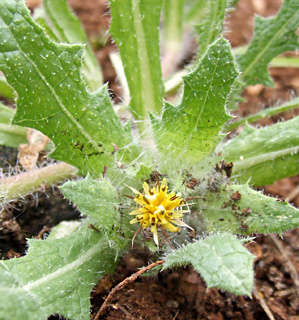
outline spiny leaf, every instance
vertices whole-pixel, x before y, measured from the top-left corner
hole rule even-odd
[[[32,239],[28,240],[29,250],[25,257],[13,259],[6,261],[0,261],[0,306],[0,319],[37,320],[45,319],[52,314],[58,313],[69,319],[90,319],[89,311],[90,307],[90,291],[100,277],[107,272],[113,272],[116,264],[115,250],[110,247],[104,233],[100,234],[87,227],[87,220],[82,227],[72,234],[61,239],[47,240],[38,240]]]
[[[94,94],[90,94],[80,74],[83,46],[77,45],[58,44],[50,41],[41,28],[33,21],[23,0],[3,0],[0,4],[0,42],[1,46],[0,59],[0,68],[4,73],[8,81],[18,94],[17,104],[18,108],[12,123],[35,128],[51,138],[55,142],[56,149],[51,156],[56,159],[64,161],[74,165],[80,169],[82,173],[90,172],[97,177],[103,170],[104,166],[113,163],[117,156],[122,162],[131,159],[130,149],[125,148],[130,141],[129,133],[124,130],[112,107],[106,86]]]
[[[299,210],[285,202],[280,201],[274,198],[266,196],[252,189],[246,184],[244,185],[235,185],[221,186],[218,192],[210,193],[205,196],[205,201],[200,201],[199,210],[204,221],[206,229],[209,231],[216,230],[225,231],[229,230],[236,234],[249,235],[255,233],[260,233],[264,234],[271,233],[277,233],[282,234],[282,232],[299,227]]]
[[[135,227],[130,224],[131,217],[130,219],[128,212],[125,208],[132,205],[132,201],[122,195],[124,187],[126,191],[125,183],[130,181],[132,178],[138,185],[138,187],[142,185],[142,181],[139,176],[143,174],[139,171],[131,172],[131,177],[129,171],[123,173],[118,169],[117,181],[120,185],[118,189],[113,185],[111,184],[110,179],[114,177],[111,176],[111,169],[107,174],[108,178],[101,181],[93,179],[88,176],[84,179],[75,181],[69,181],[60,187],[65,197],[76,205],[80,211],[82,215],[90,217],[94,220],[93,225],[102,232],[106,232],[106,237],[115,248],[122,248],[126,243],[130,242],[135,231]],[[125,191],[126,195],[129,192]]]
[[[43,0],[43,5],[45,9],[47,16],[50,20],[53,27],[52,30],[56,35],[60,41],[68,43],[78,43],[85,44],[85,49],[83,55],[83,64],[82,71],[87,83],[92,91],[97,90],[102,84],[102,75],[97,62],[91,48],[89,44],[85,33],[78,18],[74,16],[74,15],[69,8],[66,0]]]
[[[298,116],[294,119],[267,127],[259,129],[246,125],[242,132],[238,136],[219,147],[225,160],[229,162],[233,162],[233,177],[238,179],[238,181],[243,183],[249,180],[251,184],[258,186],[272,183],[277,180],[294,175],[299,174],[299,120]]]
[[[231,234],[220,234],[218,235],[210,236],[204,239],[187,245],[171,253],[166,257],[163,269],[179,266],[186,264],[192,264],[195,270],[199,272],[209,287],[216,287],[222,289],[241,295],[251,295],[253,287],[253,262],[254,256],[244,248],[241,241]]]
[[[299,48],[298,36],[296,32],[299,25],[299,4],[298,0],[284,0],[282,8],[276,17],[264,18],[256,15],[255,24],[255,32],[251,43],[245,54],[238,57],[238,61],[242,72],[241,79],[245,85],[254,85],[260,83],[265,85],[272,86],[273,83],[268,73],[268,65],[273,58],[286,51],[292,51]]]
[[[121,216],[119,210],[119,198],[116,189],[106,179],[101,181],[92,179],[88,176],[84,179],[76,181],[69,181],[60,187],[65,197],[76,205],[82,214],[94,218],[96,222],[95,226],[100,228],[102,230],[108,230],[113,228],[118,229],[120,228],[121,220]]]
[[[201,57],[207,49],[210,44],[214,42],[221,33],[223,29],[223,22],[225,15],[227,7],[231,0],[210,0],[205,2],[205,11],[207,12],[203,20],[200,24],[195,26],[198,34],[199,40],[198,39],[199,45],[199,51],[198,58],[202,58]]]
[[[152,120],[156,141],[159,149],[166,159],[171,160],[172,163],[180,160],[186,164],[195,163],[205,156],[211,153],[223,136],[220,133],[222,126],[227,120],[231,118],[226,112],[225,107],[227,98],[229,94],[233,83],[238,74],[236,70],[229,43],[222,38],[213,43],[202,58],[196,69],[184,77],[184,94],[180,105],[176,106],[166,103],[164,112],[161,120],[152,116]]]
[[[162,1],[158,0],[122,0],[121,4],[116,0],[110,0],[111,14],[112,19],[111,22],[110,32],[118,47],[120,52],[131,96],[130,108],[137,119],[143,119],[148,117],[147,112],[150,111],[158,116],[161,112],[162,107],[163,87],[160,62],[159,41],[159,32],[160,16],[162,5]]]

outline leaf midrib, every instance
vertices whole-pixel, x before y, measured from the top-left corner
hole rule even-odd
[[[198,124],[201,118],[202,113],[203,113],[205,108],[206,108],[207,99],[209,95],[211,87],[212,87],[216,71],[217,67],[218,67],[219,59],[218,60],[217,58],[217,63],[215,64],[212,77],[208,87],[205,93],[205,96],[204,101],[203,101],[201,110],[197,117],[196,122],[188,137],[186,139],[186,146],[188,143],[192,138],[198,127]],[[204,55],[202,59],[204,59],[206,55]],[[219,58],[219,52],[217,57],[218,58]]]

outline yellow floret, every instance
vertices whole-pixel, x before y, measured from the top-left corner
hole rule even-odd
[[[187,226],[184,222],[180,220],[184,213],[189,212],[189,210],[173,210],[176,208],[186,204],[186,202],[181,198],[181,194],[172,192],[167,194],[168,189],[167,180],[164,178],[161,184],[159,184],[155,187],[150,188],[146,182],[143,183],[144,194],[141,193],[133,188],[129,187],[136,195],[134,201],[141,206],[141,207],[131,212],[130,215],[135,215],[136,217],[130,221],[131,224],[140,223],[140,226],[144,229],[150,227],[155,243],[159,246],[158,237],[158,229],[164,228],[168,231],[173,232],[180,232],[180,226]]]

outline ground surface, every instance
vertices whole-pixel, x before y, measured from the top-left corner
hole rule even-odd
[[[259,237],[247,247],[256,256],[255,265],[255,290],[252,298],[238,296],[216,289],[207,289],[201,277],[190,267],[160,274],[155,278],[140,278],[114,296],[106,312],[101,319],[132,319],[163,320],[176,319],[180,320],[207,319],[211,320],[234,319],[253,319],[299,320],[299,234],[298,229],[284,234],[283,240],[271,235]],[[9,207],[2,216],[0,233],[1,241],[0,249],[3,259],[23,255],[26,248],[25,237],[38,236],[44,226],[51,228],[61,220],[78,218],[78,214],[62,198],[58,191],[50,189],[39,194],[39,199],[31,196],[24,202],[15,204],[15,209]],[[245,116],[272,105],[276,100],[282,100],[299,93],[299,70],[295,69],[276,68],[270,71],[276,83],[274,89],[257,86],[247,89],[244,95],[247,101],[243,103],[237,115]],[[277,13],[281,2],[274,0],[240,0],[235,11],[226,22],[227,36],[234,46],[246,44],[252,36],[253,13],[257,13],[266,16]],[[127,253],[113,276],[102,278],[94,289],[91,299],[93,307],[92,312],[93,317],[111,289],[118,283],[141,267],[148,264],[150,257],[136,249]],[[75,11],[79,15],[88,34],[94,40],[102,37],[109,23],[109,16],[106,3],[101,0],[69,0]],[[265,193],[290,199],[293,204],[299,207],[299,198],[298,194],[299,176],[282,180],[265,188]],[[97,56],[103,68],[105,81],[109,81],[111,89],[115,91],[115,97],[121,94],[115,81],[115,73],[112,69],[108,54],[113,46],[108,44],[104,47],[98,44]],[[279,121],[281,117],[276,116],[258,125],[264,125]],[[291,112],[281,116],[285,119],[292,117],[297,112]],[[13,154],[9,161],[14,164],[15,159]],[[58,319],[60,316],[52,316],[48,319]],[[38,1],[29,2],[33,7]],[[30,224],[27,222],[30,215]]]

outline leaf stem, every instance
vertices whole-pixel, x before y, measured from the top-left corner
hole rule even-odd
[[[156,114],[159,114],[161,106],[156,105],[154,96],[155,94],[153,87],[154,83],[152,79],[149,62],[150,60],[150,53],[148,50],[146,40],[145,33],[142,22],[142,16],[140,10],[140,1],[136,0],[132,0],[132,15],[134,23],[135,31],[138,42],[140,52],[139,56],[142,73],[141,76],[141,85],[143,96],[142,94],[143,99],[144,107],[140,109],[145,113],[142,117],[147,118],[147,112],[150,111]],[[139,116],[142,114],[135,114]]]
[[[3,203],[14,200],[19,197],[22,197],[28,194],[35,191],[43,185],[47,184],[53,184],[58,182],[72,177],[77,174],[78,169],[64,162],[59,162],[61,163],[56,163],[43,168],[33,170],[26,172],[21,173],[17,175],[9,177],[5,177],[0,179],[0,201]]]
[[[234,122],[230,123],[225,127],[226,131],[234,130],[235,129],[246,123],[250,123],[255,122],[261,119],[268,117],[299,107],[299,97],[297,97],[288,102],[285,103],[279,106],[265,109],[253,115],[246,117]]]
[[[164,77],[167,77],[175,71],[181,57],[183,32],[182,26],[183,24],[183,9],[184,1],[180,0],[165,0],[164,3],[164,50],[165,52],[162,65],[162,72]]]

